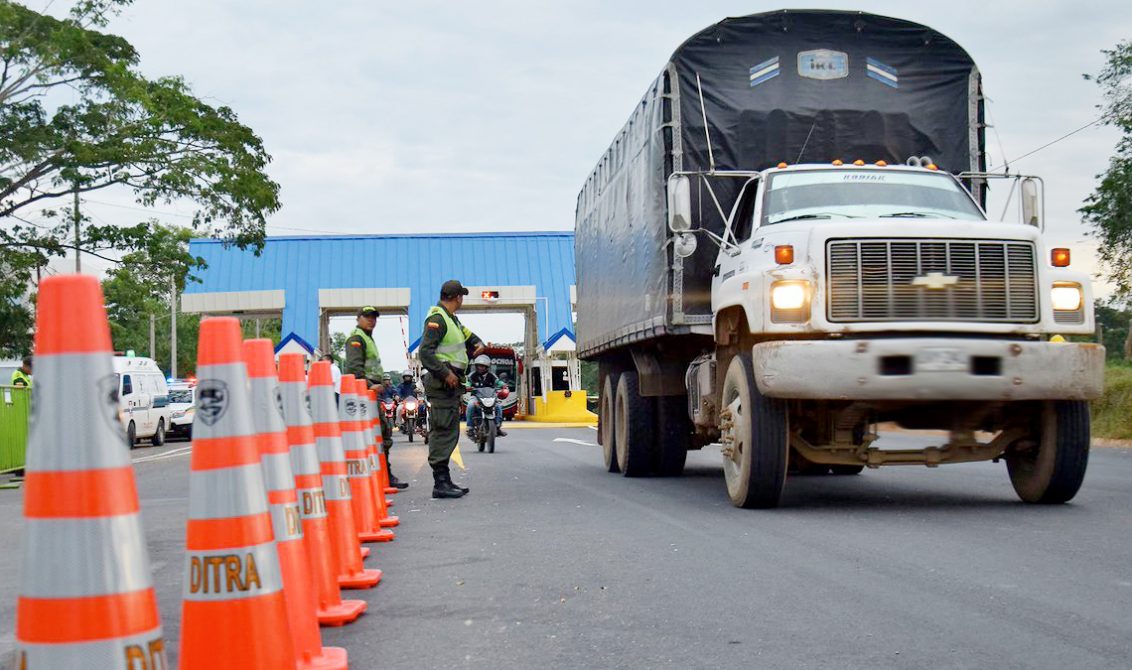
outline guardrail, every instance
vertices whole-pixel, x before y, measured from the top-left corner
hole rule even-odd
[[[20,469],[24,467],[31,400],[31,392],[29,388],[13,386],[0,386],[0,473]]]

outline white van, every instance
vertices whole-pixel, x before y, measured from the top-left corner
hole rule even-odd
[[[131,448],[141,439],[150,439],[154,447],[163,445],[171,423],[171,412],[166,379],[160,368],[153,359],[128,356],[115,356],[113,363],[118,385],[119,409],[118,415],[127,434],[128,444]]]

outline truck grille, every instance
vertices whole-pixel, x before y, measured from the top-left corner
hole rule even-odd
[[[1037,273],[1034,244],[1027,242],[905,239],[832,240],[827,245],[828,317],[831,322],[890,321],[968,321],[1025,323],[1038,320]]]

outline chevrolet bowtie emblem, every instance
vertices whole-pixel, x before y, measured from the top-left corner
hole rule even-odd
[[[920,286],[932,290],[943,290],[959,283],[961,277],[945,275],[939,272],[930,272],[923,276],[915,277],[911,283],[915,286]]]

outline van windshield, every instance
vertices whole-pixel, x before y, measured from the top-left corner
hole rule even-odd
[[[183,389],[181,390],[170,390],[168,395],[170,403],[182,403],[191,404],[193,401],[193,391],[190,389]]]
[[[982,221],[985,217],[970,196],[957,181],[947,174],[894,169],[828,169],[774,173],[769,176],[764,198],[762,224],[771,224],[799,220],[833,220],[855,218],[939,218]]]

